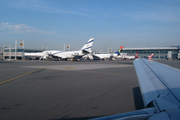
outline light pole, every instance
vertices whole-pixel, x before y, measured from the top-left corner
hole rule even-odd
[[[48,47],[44,46],[42,46],[42,49],[43,51],[48,49]]]
[[[112,48],[110,47],[108,47],[108,54],[112,52]]]
[[[17,54],[16,56],[17,52],[17,41],[19,41],[23,42],[23,43],[20,43],[20,44],[24,49],[24,41],[25,40],[15,40],[15,60],[17,60]]]

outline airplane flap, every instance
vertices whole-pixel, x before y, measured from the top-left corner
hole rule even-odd
[[[179,106],[175,104],[172,104],[174,103],[167,101],[169,100],[166,100],[162,97],[161,96],[154,101],[154,105],[158,107],[155,107],[159,109],[158,110],[162,112],[163,111],[169,110],[172,109],[177,109]]]
[[[140,86],[141,92],[143,98],[144,106],[147,107],[147,105],[153,101],[153,100],[157,98],[159,94],[158,93],[156,90],[156,89],[152,83],[149,77],[143,67],[145,65],[142,65],[142,63],[140,61],[136,60],[135,59],[134,63],[136,71],[137,77],[138,77],[138,81]]]
[[[155,115],[147,119],[148,120],[171,120],[168,115],[167,113],[163,112],[160,113]]]

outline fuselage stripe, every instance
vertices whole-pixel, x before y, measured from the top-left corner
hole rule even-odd
[[[83,50],[91,48],[93,46],[90,46],[90,47],[82,49]]]
[[[93,42],[95,40],[92,40],[86,43],[87,44]]]

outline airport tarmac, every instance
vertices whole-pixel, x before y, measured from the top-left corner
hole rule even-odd
[[[80,62],[60,61],[1,61],[0,66],[0,120],[12,120],[10,119],[19,120],[66,120],[82,120],[104,116],[118,114],[131,111],[137,110],[143,108],[143,103],[135,70],[132,61],[84,61]],[[157,61],[180,69],[180,61],[170,61],[162,60],[164,61]]]

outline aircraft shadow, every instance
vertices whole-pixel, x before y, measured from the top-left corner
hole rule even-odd
[[[135,106],[136,111],[137,110],[144,109],[144,106],[142,97],[140,89],[140,87],[136,87],[134,88],[133,89],[134,100]]]
[[[86,120],[96,118],[103,117],[101,116],[95,116],[93,117],[81,117],[77,118],[79,117],[75,118],[66,118],[54,119],[48,119],[51,120]]]

